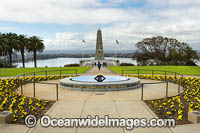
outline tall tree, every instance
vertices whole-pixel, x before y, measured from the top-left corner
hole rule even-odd
[[[0,33],[0,54],[1,56],[6,53],[7,47],[6,43],[6,39],[4,35]]]
[[[8,45],[8,40],[5,36],[5,34],[1,34],[0,32],[0,56],[6,55],[8,50],[8,46],[7,43]],[[3,67],[5,66],[3,64],[0,60],[0,66]],[[7,63],[6,66],[8,66]]]
[[[5,39],[1,33],[0,34],[0,55],[2,55],[5,49]]]
[[[36,55],[38,50],[38,52],[42,52],[45,48],[45,45],[43,44],[43,40],[36,36],[33,36],[29,38],[28,50],[29,52],[33,52],[34,60],[34,65],[36,69],[37,65],[37,56]]]
[[[26,48],[27,50],[28,44],[28,37],[27,39],[26,35],[19,35],[17,38],[18,42],[15,46],[15,49],[21,53],[22,61],[23,68],[25,68],[25,55],[24,55]]]
[[[9,66],[12,67],[12,63],[13,59],[12,58],[13,50],[15,46],[17,43],[17,34],[13,33],[6,33],[8,34],[3,34],[3,35],[5,39],[5,44],[7,47],[6,52],[8,53],[9,57]]]
[[[176,39],[159,36],[156,37],[148,38],[143,39],[142,41],[137,43],[136,46],[138,48],[136,52],[133,54],[133,58],[137,60],[139,64],[147,65],[151,62],[153,61],[154,64],[161,65],[185,65],[194,64],[194,60],[199,60],[199,56],[197,54],[188,44],[177,41]]]

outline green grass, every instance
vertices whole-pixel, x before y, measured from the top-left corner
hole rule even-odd
[[[62,68],[58,67],[50,67],[46,68],[42,67],[34,68],[0,68],[0,77],[15,76],[19,75],[20,74],[32,72],[41,71],[59,70],[70,69],[77,69],[77,73],[80,74],[84,73],[86,71],[92,67],[88,67],[88,66],[86,67],[60,67]],[[63,71],[62,74],[68,74],[66,73],[75,74],[75,71]],[[60,74],[60,72],[58,71],[54,72],[48,72],[48,74]],[[39,72],[41,73],[37,73],[36,75],[45,75],[45,72]]]
[[[109,68],[113,71],[117,73],[122,73],[122,70],[141,69],[158,70],[169,71],[175,72],[186,75],[200,75],[200,66],[109,66]],[[140,71],[140,73],[145,74],[150,74],[153,72],[151,71]],[[123,72],[126,73],[137,73],[137,71],[125,71],[127,72]],[[164,74],[164,72],[160,72],[154,71],[155,74]],[[169,74],[174,74],[172,73],[166,73]]]

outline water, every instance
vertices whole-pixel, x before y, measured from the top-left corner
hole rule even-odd
[[[81,82],[97,82],[95,79],[96,76],[78,76],[80,77],[75,77],[71,78],[71,80]],[[106,79],[102,81],[104,82],[117,82],[129,80],[129,78],[120,76],[104,76],[105,78]]]
[[[196,65],[200,66],[200,61],[196,63],[198,64]]]
[[[53,59],[41,60],[37,60],[37,66],[40,67],[46,67],[44,66],[53,67],[58,67],[62,66],[62,67],[67,64],[72,64],[81,62],[79,61],[82,60],[91,60],[95,58],[93,57],[89,58],[59,58]],[[105,57],[105,59],[115,59],[120,60],[121,64],[122,62],[125,63],[132,63],[136,65],[136,61],[131,59],[132,58],[117,58],[109,57]],[[34,62],[32,61],[28,62],[26,62],[25,65],[27,67],[34,67]],[[22,67],[22,63],[20,61],[19,63],[15,63],[15,66],[16,64],[18,68],[21,67]]]
[[[89,58],[59,58],[53,59],[41,60],[37,60],[37,66],[40,67],[46,67],[44,66],[53,67],[58,67],[62,66],[62,67],[67,64],[72,64],[81,62],[79,61],[82,60],[91,60],[95,58],[93,57]],[[136,60],[132,60],[131,58],[119,58],[109,57],[105,57],[105,59],[112,59],[119,60],[121,64],[122,63],[131,63],[135,65],[137,65],[137,64]],[[32,61],[30,62],[26,62],[25,65],[27,67],[34,67],[34,62]],[[16,64],[18,68],[21,67],[22,67],[22,63],[20,61],[19,63],[15,63],[15,66]],[[198,62],[197,65],[200,66],[200,62]]]
[[[119,60],[121,64],[122,63],[133,63],[131,64],[137,65],[137,61],[132,59],[133,58],[119,58],[109,57],[105,57],[105,59],[112,59]]]

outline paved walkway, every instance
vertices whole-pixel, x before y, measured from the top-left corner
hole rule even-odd
[[[100,72],[97,67],[92,67],[92,68],[88,70],[88,71],[81,75],[98,75],[96,74],[100,73],[104,75],[119,75],[117,74],[106,67],[101,67]]]
[[[105,115],[109,115],[109,117],[118,118],[148,118],[146,119],[156,118],[155,114],[140,100],[141,92],[141,88],[125,91],[103,92],[90,92],[72,91],[59,87],[59,100],[53,106],[46,114],[52,117],[57,118],[85,118],[89,115],[93,116],[98,115],[103,118]],[[39,121],[35,128],[29,129],[23,125],[5,124],[0,124],[0,132],[20,132],[47,133],[61,132],[72,133],[119,133],[127,133],[131,132],[138,133],[148,133],[173,132],[182,133],[191,132],[195,133],[199,132],[200,128],[200,124],[194,124],[179,126],[173,129],[165,128],[136,128],[129,131],[125,129],[121,128],[51,128],[53,127],[45,128],[41,127]],[[151,85],[145,86],[144,91],[144,98],[149,99],[165,97],[165,84],[161,84],[157,85]],[[40,84],[36,84],[36,97],[47,99],[51,99],[55,100],[55,86],[52,86]],[[24,95],[31,96],[33,95],[32,89],[32,84],[24,85]],[[177,95],[177,85],[169,83],[169,95]],[[99,72],[97,68],[95,66],[91,69],[82,75],[95,75]],[[104,75],[117,75],[110,70],[106,68],[102,68],[100,72]],[[142,82],[158,82],[151,80],[142,80]],[[60,82],[58,81],[46,81],[49,82]]]

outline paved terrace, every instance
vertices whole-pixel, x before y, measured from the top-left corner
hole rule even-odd
[[[59,87],[59,99],[53,106],[46,114],[52,117],[59,118],[85,118],[89,115],[93,116],[98,115],[101,117],[108,115],[113,118],[148,118],[146,119],[156,118],[156,115],[146,106],[144,102],[140,100],[141,96],[141,87],[133,90],[122,91],[104,92],[90,92],[72,91]],[[1,133],[19,132],[22,133],[22,132],[45,133],[63,132],[68,133],[116,133],[127,133],[131,132],[136,133],[164,133],[166,132],[187,133],[189,132],[196,133],[200,131],[200,124],[192,124],[177,126],[173,129],[165,128],[136,128],[130,131],[122,128],[51,128],[53,127],[46,128],[40,127],[39,121],[35,128],[29,129],[23,125],[9,124],[0,124],[0,129]],[[159,84],[155,85],[144,85],[144,100],[161,98],[165,97],[165,84]],[[46,99],[56,100],[56,93],[55,86],[40,84],[36,84],[36,97]],[[28,84],[23,87],[24,89],[24,95],[29,96],[33,96],[33,84]],[[177,95],[177,85],[170,82],[169,87],[169,96]],[[97,68],[95,66],[91,69],[82,75],[95,75],[99,72]],[[106,68],[102,68],[101,73],[104,75],[118,75]],[[147,80],[141,80],[141,82],[157,82],[159,81]],[[58,79],[53,81],[47,81],[45,82],[59,83]]]

